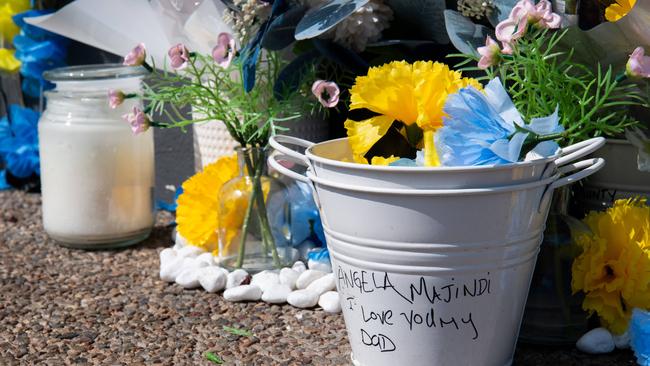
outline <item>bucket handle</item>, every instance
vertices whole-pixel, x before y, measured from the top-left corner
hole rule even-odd
[[[565,174],[578,170],[577,172],[563,177],[556,180],[548,186],[543,195],[538,210],[541,210],[543,205],[555,189],[562,187],[569,184],[574,183],[595,173],[601,169],[605,164],[605,160],[602,158],[592,158],[563,166],[558,169],[558,173]]]
[[[326,226],[327,221],[321,209],[320,199],[314,183],[307,176],[294,171],[290,169],[278,162],[278,157],[282,160],[290,161],[297,164],[305,166],[310,169],[301,159],[293,155],[271,154],[267,160],[269,166],[281,174],[288,176],[288,177],[306,184],[312,189],[312,194],[314,201],[320,212],[321,219]]]
[[[307,177],[307,176],[294,171],[281,164],[277,159],[288,161],[305,166],[307,166],[303,160],[299,158],[294,155],[282,154],[273,154],[269,156],[268,161],[269,166],[281,174],[285,175],[295,180],[311,185],[311,181]]]
[[[275,135],[270,137],[269,141],[269,145],[286,156],[289,156],[300,161],[302,165],[309,166],[309,161],[305,155],[294,150],[282,144],[284,143],[301,147],[306,149],[314,145],[312,142],[302,139],[295,137],[284,135]],[[296,163],[298,161],[292,160]],[[269,163],[271,160],[269,158]]]
[[[595,137],[590,139],[579,142],[568,146],[561,149],[560,157],[555,161],[555,165],[559,167],[565,165],[594,152],[600,148],[605,144],[605,139],[602,137]]]

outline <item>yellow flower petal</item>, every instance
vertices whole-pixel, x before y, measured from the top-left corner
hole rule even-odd
[[[183,192],[178,198],[178,205],[176,213],[177,230],[190,244],[216,253],[218,249],[218,239],[217,230],[219,226],[219,195],[221,187],[227,182],[240,174],[236,155],[223,157],[206,167],[203,171],[196,174],[183,183]]]
[[[358,122],[350,120],[345,121],[345,127],[348,133],[349,141],[353,154],[354,161],[358,163],[367,164],[368,162],[365,155],[372,147],[388,130],[394,121],[393,117],[387,116],[377,116],[366,120]]]
[[[378,156],[373,157],[371,161],[371,165],[379,165],[386,166],[393,162],[394,162],[400,159],[401,158],[392,155],[391,156],[387,158]]]
[[[0,7],[0,34],[5,41],[12,42],[14,37],[18,34],[20,30],[13,21],[12,17],[17,14],[25,11],[30,8],[30,4],[28,0],[5,0]]]
[[[7,49],[0,48],[0,70],[5,72],[14,73],[20,69],[21,63],[18,59],[16,59],[14,55],[16,51]]]
[[[636,0],[616,0],[616,2],[607,7],[605,11],[605,18],[610,22],[615,22],[619,20],[628,14],[632,9],[635,6]]]

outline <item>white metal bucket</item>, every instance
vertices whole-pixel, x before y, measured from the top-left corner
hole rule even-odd
[[[446,250],[439,251],[435,244],[431,244],[427,250],[415,252],[402,250],[402,243],[393,243],[392,249],[380,249],[367,246],[362,243],[350,243],[339,239],[332,235],[330,231],[326,231],[326,237],[327,245],[330,250],[334,250],[338,253],[353,258],[362,258],[367,261],[379,263],[388,263],[403,266],[425,266],[436,269],[441,272],[450,271],[457,271],[462,269],[475,270],[485,266],[489,269],[496,263],[501,263],[505,265],[513,261],[520,261],[522,257],[528,257],[532,255],[536,255],[542,240],[542,232],[524,241],[514,242],[501,246],[478,248],[474,247],[466,248],[462,245],[457,245],[454,251]]]
[[[313,185],[315,199],[321,212],[344,316],[355,364],[364,366],[421,365],[451,366],[470,365],[502,366],[511,364],[517,337],[553,190],[593,174],[605,164],[603,159],[590,159],[560,167],[554,176],[531,182],[490,188],[460,189],[404,189],[354,185],[318,177],[309,169],[306,177],[283,166],[278,160],[297,160],[295,156],[276,155],[269,158],[269,164],[281,173]]]
[[[538,250],[517,260],[501,262],[487,262],[481,267],[465,267],[444,271],[428,266],[404,266],[374,261],[368,261],[361,255],[347,256],[330,247],[330,252],[348,335],[352,348],[354,364],[364,366],[392,366],[396,365],[425,366],[446,366],[469,365],[502,366],[511,364],[520,325]]]
[[[601,137],[593,138],[564,148],[557,155],[548,158],[510,164],[487,166],[453,167],[397,167],[375,166],[353,163],[352,154],[347,138],[332,140],[316,144],[302,139],[288,136],[277,135],[270,138],[270,145],[283,154],[291,157],[293,162],[309,167],[317,177],[341,183],[382,188],[448,189],[486,188],[537,181],[555,174],[558,168],[590,154],[604,145],[605,139]],[[306,149],[304,154],[297,152],[284,144]]]
[[[416,189],[394,189],[359,186],[335,182],[318,177],[308,170],[306,177],[279,164],[277,160],[288,157],[275,155],[269,159],[269,164],[281,173],[302,181],[313,184],[315,198],[320,210],[323,223],[336,232],[355,238],[410,243],[435,243],[442,244],[507,241],[512,238],[524,236],[544,227],[553,189],[581,179],[598,171],[605,164],[602,158],[589,159],[562,167],[555,176],[535,182],[491,188],[432,190]],[[566,177],[559,178],[559,174],[582,169]]]

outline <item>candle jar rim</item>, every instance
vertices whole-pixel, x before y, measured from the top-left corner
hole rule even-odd
[[[142,77],[148,74],[147,70],[142,67],[127,66],[119,64],[99,64],[95,65],[83,65],[63,67],[49,70],[43,73],[43,77],[47,80],[53,83],[71,81],[91,81],[110,80],[127,78]]]

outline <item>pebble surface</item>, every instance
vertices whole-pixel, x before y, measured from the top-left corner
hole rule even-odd
[[[3,190],[0,194],[0,365],[141,365],[213,365],[202,356],[208,350],[222,357],[227,365],[350,365],[350,348],[341,314],[329,314],[318,308],[305,310],[286,305],[270,305],[262,302],[236,303],[225,301],[221,294],[209,293],[201,289],[187,290],[159,279],[159,253],[171,244],[170,214],[159,214],[156,227],[148,240],[134,247],[115,251],[84,251],[67,249],[59,246],[46,236],[41,224],[40,195]],[[571,347],[565,348],[519,345],[515,357],[515,365],[635,365],[634,358],[630,350],[618,350],[610,354],[597,356],[584,354]],[[249,330],[253,336],[237,336],[223,330],[224,326]]]

